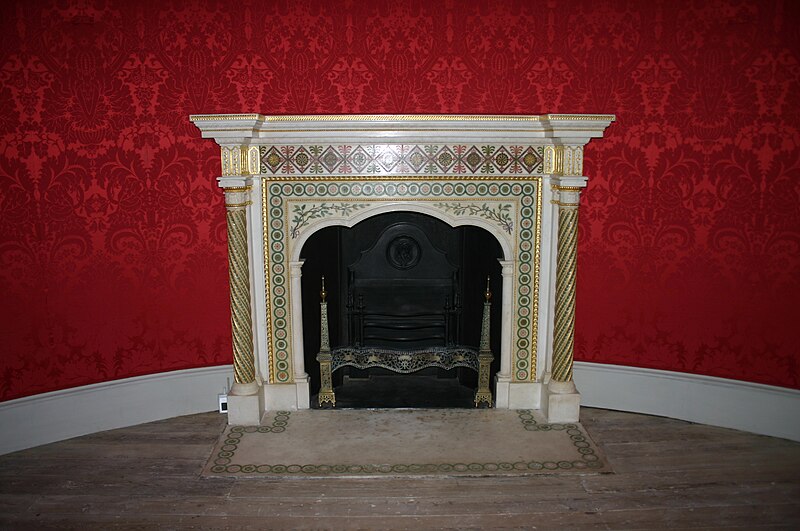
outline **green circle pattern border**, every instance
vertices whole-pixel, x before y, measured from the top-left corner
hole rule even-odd
[[[287,203],[283,198],[308,196],[308,192],[313,193],[314,198],[329,196],[334,200],[361,198],[385,198],[387,188],[391,189],[394,197],[437,199],[446,200],[454,196],[475,199],[474,193],[482,185],[487,185],[482,195],[492,195],[496,198],[515,202],[517,214],[514,228],[518,234],[517,260],[521,263],[530,262],[532,252],[522,250],[536,248],[536,218],[532,220],[532,229],[521,229],[523,212],[532,212],[534,218],[538,192],[541,182],[540,177],[532,176],[529,181],[509,180],[502,177],[491,178],[490,182],[458,181],[411,183],[407,181],[386,179],[378,182],[329,179],[323,182],[310,182],[305,185],[283,181],[271,181],[267,178],[263,185],[267,192],[265,202],[271,208],[263,210],[265,216],[280,210],[288,220]],[[514,380],[527,382],[533,376],[530,371],[536,352],[538,315],[534,315],[534,297],[522,295],[519,288],[523,286],[529,288],[524,292],[534,295],[536,291],[530,274],[521,273],[524,268],[517,268],[516,275],[517,297],[517,327],[516,348],[511,354],[515,362]],[[264,251],[269,254],[270,269],[279,265],[288,271],[287,256],[283,251],[289,236],[287,224],[281,223],[281,229],[271,231]],[[279,329],[284,330],[284,336],[289,338],[288,331],[273,322],[272,332],[274,353],[270,370],[275,376],[276,383],[289,383],[291,378],[290,359],[287,348],[275,348],[274,336]],[[277,280],[273,277],[270,286],[271,318],[279,308],[287,313],[286,278],[281,274]],[[273,237],[277,233],[282,234],[280,239]],[[538,271],[538,264],[533,264],[533,269]],[[521,321],[529,324],[521,327]],[[534,207],[523,206],[523,202]],[[528,278],[524,284],[522,278]]]
[[[454,473],[476,474],[498,472],[531,472],[562,470],[595,470],[603,467],[603,463],[598,461],[572,460],[574,461],[528,461],[488,463],[397,464],[392,465],[386,464],[376,465],[372,464],[358,465],[329,464],[313,465],[288,464],[262,465],[249,464],[241,465],[216,465],[210,469],[215,474],[229,473],[234,474],[244,473],[249,474],[284,476],[310,476],[352,474],[375,475]]]
[[[217,473],[228,471],[228,469],[239,465],[230,465],[230,460],[234,456],[241,438],[247,433],[282,433],[289,427],[291,411],[277,411],[270,426],[233,426],[227,435],[223,445],[217,455],[211,468],[212,472]]]

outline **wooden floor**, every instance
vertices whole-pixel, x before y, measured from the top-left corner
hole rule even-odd
[[[201,478],[199,474],[226,419],[214,413],[189,416],[86,436],[0,457],[0,529],[308,529],[464,529],[515,528],[560,529],[752,528],[769,527],[800,529],[800,443],[662,418],[585,408],[581,420],[595,441],[604,449],[616,473],[608,475],[459,478],[300,479],[284,480],[257,478]]]

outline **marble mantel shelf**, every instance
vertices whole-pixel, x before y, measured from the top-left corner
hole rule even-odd
[[[266,410],[309,408],[309,383],[304,364],[300,249],[314,232],[331,225],[350,226],[381,213],[404,211],[424,213],[454,226],[474,225],[489,231],[502,246],[502,301],[500,369],[495,379],[495,408],[542,409],[550,422],[577,421],[580,397],[572,380],[575,282],[579,194],[588,181],[583,174],[583,148],[591,139],[600,138],[615,116],[603,114],[491,115],[339,115],[267,116],[259,114],[191,115],[203,138],[213,138],[221,149],[221,176],[217,179],[226,196],[235,378],[229,398],[229,423],[257,425]],[[499,224],[493,212],[502,210],[504,217]]]
[[[251,138],[256,142],[280,136],[283,141],[307,141],[340,137],[342,132],[350,142],[372,139],[387,140],[417,136],[444,142],[482,141],[490,138],[494,141],[520,141],[524,139],[555,139],[566,144],[585,144],[592,138],[601,138],[605,127],[616,119],[613,115],[546,114],[542,115],[285,115],[238,114],[234,115],[191,115],[190,120],[201,129],[203,138],[214,138],[219,144],[234,143],[241,138]]]

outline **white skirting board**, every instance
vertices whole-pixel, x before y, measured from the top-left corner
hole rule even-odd
[[[218,410],[218,396],[232,380],[232,366],[214,367],[176,371],[113,381],[22,398],[0,403],[0,455],[81,435],[184,415]],[[632,367],[575,362],[575,377],[583,405],[664,416],[800,441],[800,391],[726,379]]]
[[[31,396],[0,403],[0,455],[31,447],[92,433],[190,414],[218,410],[218,395],[226,392],[226,387],[234,381],[232,365],[175,371],[111,381]]]
[[[800,441],[800,391],[785,388],[714,377],[650,369],[582,362],[574,362],[574,379],[581,396],[581,405],[675,418],[703,424],[729,428],[760,434]]]

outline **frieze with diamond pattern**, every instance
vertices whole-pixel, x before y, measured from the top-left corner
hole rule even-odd
[[[270,145],[260,146],[260,173],[276,175],[339,175],[356,174],[379,175],[417,175],[421,173],[441,175],[463,175],[467,174],[484,175],[500,174],[515,175],[539,175],[543,172],[544,147],[531,145],[402,144],[332,144],[328,145]]]

